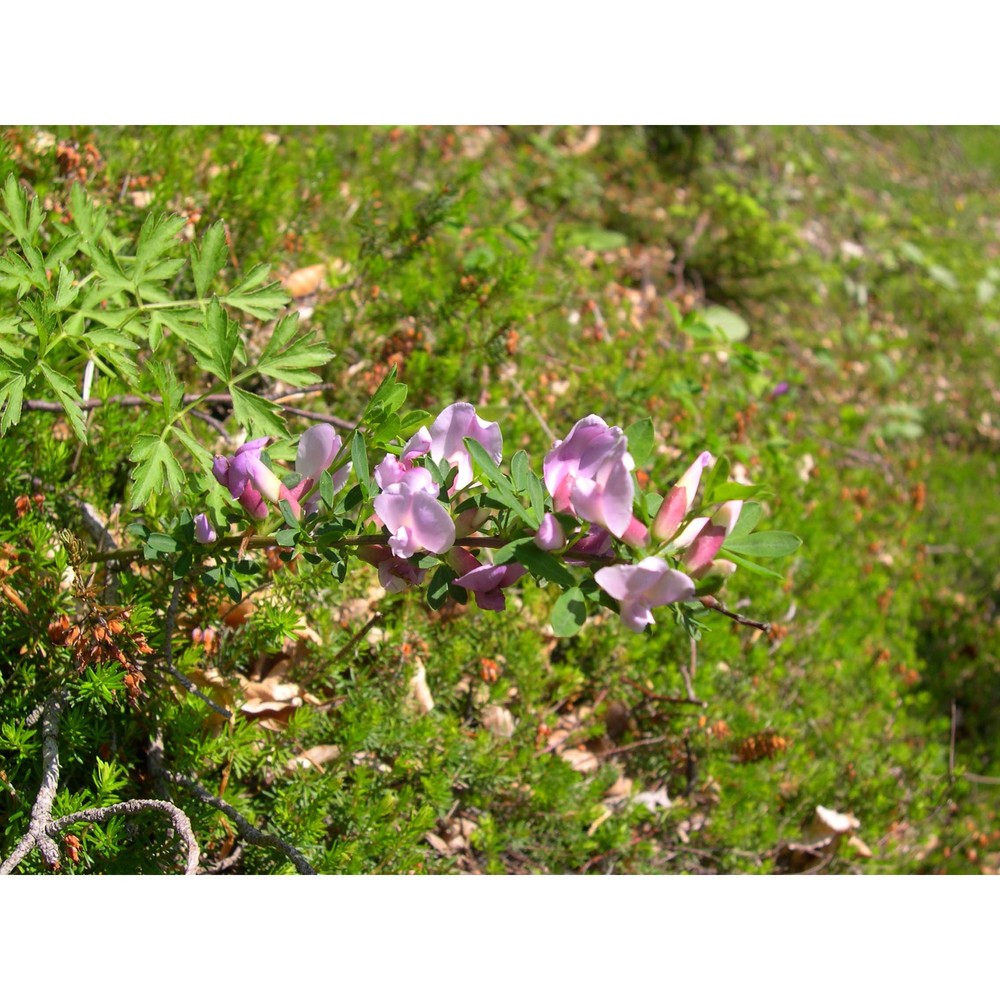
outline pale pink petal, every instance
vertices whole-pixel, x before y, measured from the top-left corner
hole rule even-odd
[[[710,523],[704,527],[684,553],[683,560],[690,572],[694,573],[708,566],[721,548],[726,535],[725,527]]]
[[[323,471],[331,465],[341,449],[342,443],[340,436],[328,424],[314,424],[301,435],[297,449],[295,468],[300,475],[315,481]]]

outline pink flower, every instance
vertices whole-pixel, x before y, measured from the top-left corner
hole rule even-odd
[[[375,467],[374,477],[381,490],[402,480],[414,470],[414,460],[424,455],[430,450],[431,438],[427,429],[422,427],[410,440],[399,457],[388,455]],[[420,469],[426,476],[430,480],[430,473]],[[436,486],[432,495],[436,496],[438,491]]]
[[[480,609],[500,611],[505,610],[506,602],[502,589],[512,584],[522,577],[526,571],[525,567],[519,564],[510,564],[498,566],[487,564],[481,564],[471,554],[457,548],[453,554],[453,562],[466,571],[461,576],[456,578],[453,583],[472,592]]]
[[[684,518],[692,508],[703,470],[712,462],[712,455],[706,451],[701,453],[691,466],[684,473],[664,499],[653,523],[652,530],[653,536],[662,541],[666,541],[673,537]]]
[[[265,437],[252,440],[239,447],[231,460],[219,455],[213,461],[213,474],[219,483],[228,489],[232,498],[239,501],[250,516],[256,520],[263,520],[267,515],[267,505],[264,498],[276,497],[281,486],[277,478],[260,460],[260,456],[269,439]]]
[[[605,527],[620,539],[631,525],[634,490],[631,473],[635,463],[627,450],[628,442],[624,433],[619,427],[609,427],[601,417],[592,414],[578,421],[564,440],[557,443],[545,458],[543,465],[544,482],[553,498],[556,512],[567,511],[588,521]]]
[[[634,566],[621,564],[601,568],[595,574],[595,580],[604,591],[620,602],[620,613],[623,624],[632,631],[642,632],[648,624],[656,623],[651,612],[652,608],[690,599],[694,596],[695,586],[692,580],[683,573],[670,568],[664,560],[657,557],[649,557]]]
[[[587,565],[587,559],[571,559],[575,555],[603,557],[609,555],[612,549],[611,535],[605,528],[593,528],[578,542],[573,545],[566,553],[566,560],[569,565]]]
[[[219,455],[213,461],[213,475],[256,521],[266,518],[268,510],[266,500],[276,504],[281,500],[288,501],[295,516],[301,515],[300,498],[312,488],[319,476],[333,461],[341,449],[341,438],[328,425],[318,424],[304,432],[299,443],[295,468],[303,477],[293,489],[287,488],[273,471],[266,466],[260,458],[269,439],[265,437],[252,440],[239,447],[231,460]],[[334,476],[335,489],[341,489],[346,480],[350,467],[345,467]]]
[[[386,487],[373,503],[375,512],[391,533],[390,546],[395,557],[407,558],[420,549],[442,555],[453,546],[456,537],[455,526],[447,509],[436,499],[437,487],[432,483],[434,494],[415,487],[410,477],[415,473],[428,470],[415,470],[402,480]]]
[[[552,513],[546,513],[542,519],[535,537],[535,545],[544,551],[551,551],[562,548],[566,543],[566,534],[559,522]]]
[[[217,533],[205,513],[200,513],[194,519],[194,531],[196,540],[202,544],[211,544],[217,540]]]
[[[425,572],[407,560],[393,555],[388,547],[383,545],[360,546],[357,553],[360,558],[377,567],[380,583],[387,592],[398,593],[413,585],[419,585],[424,580]]]
[[[295,470],[304,478],[291,492],[298,499],[310,490],[321,475],[334,461],[342,450],[343,445],[341,437],[328,424],[315,424],[304,432],[299,441],[296,457]],[[334,493],[339,491],[345,486],[352,464],[348,463],[332,475]]]
[[[682,558],[689,571],[694,575],[700,575],[708,569],[725,540],[732,531],[738,521],[744,501],[735,500],[723,504],[711,519],[703,518],[694,519],[678,541],[686,541],[692,526],[698,524],[700,528],[687,547]]]
[[[430,444],[429,449],[431,457],[436,462],[446,461],[458,470],[453,489],[456,493],[472,483],[474,478],[470,455],[464,443],[464,438],[472,438],[483,446],[494,462],[500,463],[502,455],[502,435],[498,423],[482,421],[477,415],[473,405],[466,402],[458,402],[445,408],[434,421],[429,432]]]

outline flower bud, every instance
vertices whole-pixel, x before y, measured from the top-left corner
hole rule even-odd
[[[217,533],[205,513],[201,513],[196,516],[194,520],[194,527],[195,537],[198,542],[202,544],[211,544],[217,540]]]
[[[566,543],[566,537],[565,532],[558,520],[552,513],[546,513],[543,517],[535,537],[535,544],[544,551],[550,551],[561,549]]]
[[[692,508],[703,470],[712,462],[712,455],[706,451],[700,454],[665,497],[653,523],[652,535],[659,540],[667,541],[675,534],[684,518]]]

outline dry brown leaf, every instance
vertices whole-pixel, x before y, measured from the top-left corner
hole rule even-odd
[[[322,285],[326,274],[326,265],[318,264],[295,270],[283,279],[282,284],[290,296],[294,299],[302,298],[316,293]]]
[[[223,624],[230,628],[236,628],[244,624],[256,609],[256,605],[251,601],[247,599],[242,601],[235,605],[231,605],[225,608],[221,616],[221,620]]]
[[[409,682],[406,703],[409,709],[420,714],[426,714],[433,710],[435,703],[427,682],[425,665],[419,658],[415,658],[416,667],[414,675]]]
[[[322,773],[324,764],[339,758],[341,752],[339,746],[330,744],[324,744],[309,748],[288,761],[285,766],[286,773],[291,774],[300,769],[308,770],[314,768]]]
[[[560,757],[568,763],[575,770],[581,773],[590,773],[596,771],[599,766],[599,761],[595,754],[581,747],[573,747],[559,752]]]
[[[427,832],[424,836],[428,842],[438,853],[446,855],[451,853],[448,844],[439,836],[431,832]]]
[[[488,705],[482,712],[481,720],[484,727],[499,738],[508,739],[512,736],[516,725],[515,720],[508,709],[496,705]]]

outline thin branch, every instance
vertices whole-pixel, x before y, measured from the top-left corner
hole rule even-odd
[[[663,735],[638,741],[624,746],[615,748],[600,752],[596,756],[603,758],[630,752],[641,747],[659,744],[670,739],[671,735]]]
[[[321,383],[314,386],[306,387],[294,393],[283,392],[271,400],[287,412],[350,430],[355,428],[355,424],[347,420],[286,405],[282,400],[305,396],[331,388],[336,388],[332,383]],[[88,411],[107,405],[116,405],[124,407],[136,407],[146,405],[150,402],[162,404],[162,398],[155,395],[145,397],[124,394],[105,398],[91,398],[76,404],[83,410]],[[184,394],[183,401],[184,405],[198,402],[209,404],[232,404],[232,396],[228,393],[215,393],[204,396],[199,394]],[[57,413],[63,412],[65,408],[61,403],[48,400],[24,400],[22,406],[24,410]],[[192,410],[193,415],[216,427],[217,421],[203,413]]]
[[[950,737],[948,767],[948,779],[950,783],[953,780],[954,772],[957,724],[957,708],[956,701],[953,699],[951,703],[951,718]]]
[[[701,602],[705,607],[722,614],[742,625],[755,628],[765,633],[770,633],[772,627],[771,623],[753,620],[734,612],[728,610],[715,598],[710,596],[700,598]]]
[[[173,676],[175,680],[188,690],[192,694],[201,700],[216,713],[228,720],[232,718],[232,713],[227,709],[218,704],[205,694],[188,678],[182,674],[172,666],[166,666],[167,671]]]
[[[338,662],[346,657],[357,645],[366,634],[379,622],[383,619],[384,615],[380,612],[376,612],[369,619],[364,626],[355,633],[349,640],[334,656],[333,662]]]
[[[657,701],[676,704],[690,704],[706,708],[708,703],[694,696],[682,697],[677,697],[662,695],[656,693],[642,685],[626,677],[622,677],[621,680],[642,693],[644,697]]]
[[[163,800],[149,799],[133,799],[107,806],[82,810],[61,817],[48,823],[45,829],[46,833],[55,835],[65,828],[83,822],[102,823],[112,816],[119,815],[133,815],[146,810],[158,811],[167,815],[186,848],[185,875],[195,875],[200,861],[200,851],[190,821],[184,812],[172,803]]]
[[[691,653],[691,662],[690,671],[682,662],[677,664],[683,680],[688,697],[693,702],[697,702],[698,700],[693,687],[693,679],[696,671],[697,659],[697,643],[692,637],[690,641]],[[701,704],[706,705],[703,701]]]
[[[248,842],[260,846],[270,847],[279,851],[291,860],[300,874],[317,874],[302,854],[294,847],[275,835],[266,833],[256,828],[232,806],[208,792],[194,780],[178,773],[168,772],[167,776],[170,781],[185,788],[203,803],[210,805],[222,812],[234,822]]]
[[[977,774],[969,772],[964,772],[957,776],[973,783],[992,785],[1000,785],[1000,777],[995,777]]]
[[[550,440],[554,442],[558,439],[542,415],[516,378],[512,376],[507,379],[532,414]]]
[[[48,834],[47,827],[51,819],[51,811],[58,786],[60,769],[58,743],[60,714],[64,706],[65,691],[61,690],[54,693],[47,701],[41,714],[43,773],[41,784],[33,806],[28,829],[6,861],[0,867],[0,875],[10,874],[24,858],[37,846],[47,864],[54,869],[59,865],[59,848]]]

